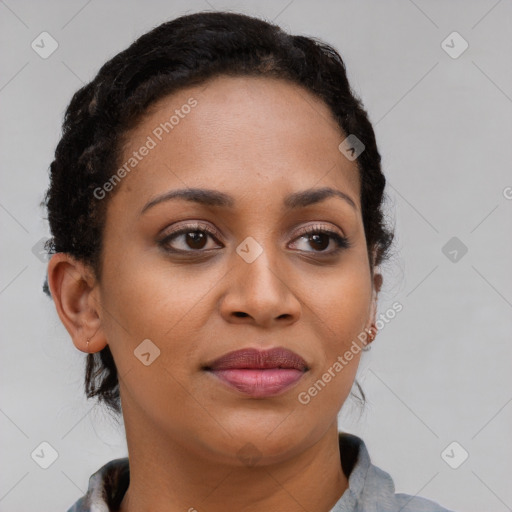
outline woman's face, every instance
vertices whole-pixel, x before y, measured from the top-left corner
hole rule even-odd
[[[243,463],[240,450],[249,443],[267,461],[283,459],[318,440],[331,427],[354,382],[360,352],[307,401],[304,394],[342,357],[360,333],[371,325],[375,303],[361,213],[359,179],[355,161],[348,160],[337,147],[344,138],[326,105],[302,88],[282,80],[255,77],[219,77],[202,86],[187,89],[160,100],[129,135],[121,160],[127,170],[109,203],[104,234],[102,278],[92,292],[100,305],[101,328],[94,338],[109,344],[117,366],[127,434],[137,436],[141,443],[178,440],[190,452],[231,463]],[[205,370],[209,363],[230,352],[248,348],[263,350],[279,347],[292,351],[306,361],[307,370],[274,370],[274,377],[262,377],[264,370],[234,370],[224,373]],[[208,190],[193,197],[165,196],[188,188]],[[309,194],[327,187],[342,194]],[[349,247],[341,247],[336,236],[348,238]],[[220,376],[236,380],[238,386],[228,384]],[[307,237],[304,227],[317,234]],[[186,227],[186,233],[169,235]]]

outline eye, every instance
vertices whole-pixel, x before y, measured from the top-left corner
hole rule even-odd
[[[205,251],[216,247],[207,248],[208,239],[211,238],[217,242],[217,232],[211,228],[202,224],[197,223],[182,227],[166,235],[159,243],[166,251],[174,253],[198,252]],[[170,243],[176,241],[179,243]]]
[[[191,253],[195,252],[199,253],[208,251],[218,247],[218,244],[208,248],[208,242],[210,238],[219,244],[218,239],[221,236],[216,231],[207,225],[199,223],[194,223],[175,230],[164,236],[162,240],[158,242],[167,252],[174,253]],[[307,252],[318,253],[322,255],[333,255],[344,249],[352,247],[348,239],[335,231],[321,226],[316,225],[306,227],[301,229],[293,245],[297,245],[297,241],[301,241],[313,248],[313,250],[303,249],[298,249]],[[330,250],[326,250],[333,245],[335,246]]]
[[[351,245],[348,238],[343,236],[336,231],[320,226],[316,225],[303,228],[299,233],[299,237],[295,239],[304,242],[314,249],[313,251],[305,249],[306,252],[316,252],[328,255],[333,255],[344,249],[351,247]],[[335,245],[334,249],[327,250],[330,245],[332,246],[332,241]]]

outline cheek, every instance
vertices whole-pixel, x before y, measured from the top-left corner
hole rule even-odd
[[[102,294],[106,303],[110,305],[122,316],[124,321],[133,326],[133,330],[138,333],[147,328],[153,334],[166,326],[154,322],[159,316],[162,310],[166,311],[168,330],[173,324],[174,318],[183,316],[187,306],[187,297],[193,294],[189,283],[185,280],[179,278],[180,270],[176,270],[159,255],[156,247],[145,248],[143,242],[135,240],[131,243],[126,243],[130,238],[127,234],[124,239],[113,237],[105,248],[103,281],[103,290]]]
[[[194,370],[194,332],[196,324],[203,319],[197,314],[198,304],[206,289],[199,288],[168,265],[165,269],[141,259],[133,260],[126,256],[121,263],[109,267],[103,276],[105,316],[107,338],[117,367],[121,390],[127,408],[142,407],[146,414],[163,424],[177,412],[168,408],[180,409],[175,404],[191,403],[187,385],[189,376]],[[189,416],[204,423],[204,418],[195,416],[201,411],[192,411]],[[145,365],[144,353],[149,353],[150,364]]]
[[[309,291],[306,296],[306,302],[309,307],[318,317],[319,321],[324,323],[327,331],[328,338],[340,349],[343,347],[338,344],[358,335],[367,321],[371,303],[371,280],[369,269],[364,265],[364,261],[356,260],[354,264],[348,261],[337,271],[327,275],[313,286],[309,285]]]
[[[310,320],[316,324],[321,352],[316,354],[319,363],[312,372],[306,387],[302,386],[299,392],[304,392],[302,401],[298,396],[300,404],[311,406],[311,410],[327,408],[333,411],[339,410],[349,393],[355,378],[361,354],[361,342],[359,338],[367,322],[371,299],[371,291],[370,276],[364,265],[353,265],[345,271],[341,271],[318,287],[308,295],[308,307],[305,311],[307,315],[311,315]]]
[[[106,313],[105,320],[108,342],[121,358],[119,364],[131,365],[133,352],[143,340],[149,339],[160,349],[159,362],[181,373],[187,370],[186,364],[196,345],[194,332],[205,322],[208,316],[208,291],[221,280],[226,271],[218,268],[204,269],[172,265],[163,257],[148,253],[132,251],[127,247],[123,259],[116,264],[109,264],[106,256],[102,284],[102,301]]]

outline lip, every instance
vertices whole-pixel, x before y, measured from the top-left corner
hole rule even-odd
[[[255,398],[274,396],[282,393],[296,384],[309,369],[304,359],[294,352],[283,347],[279,347],[263,351],[251,348],[231,352],[207,364],[203,368],[229,386],[245,394]]]

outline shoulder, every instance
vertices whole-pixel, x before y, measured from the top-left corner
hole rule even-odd
[[[371,463],[366,480],[364,490],[361,496],[361,503],[362,507],[355,509],[366,512],[372,510],[378,512],[455,512],[445,508],[436,502],[422,497],[403,493],[395,493],[395,488],[393,480],[389,474]],[[374,508],[369,508],[369,503],[373,504]]]
[[[453,512],[428,499],[403,493],[395,493],[394,483],[390,475],[372,463],[365,444],[362,439],[352,434],[340,433],[340,451],[344,473],[349,474],[349,488],[339,501],[339,508],[334,508],[331,512],[337,512],[343,510],[350,510],[357,512]],[[346,501],[347,508],[342,500]]]
[[[129,484],[129,457],[125,457],[112,460],[105,464],[89,477],[89,482],[88,489],[85,495],[80,498],[69,508],[67,512],[108,512],[111,510],[116,510],[120,504]]]

